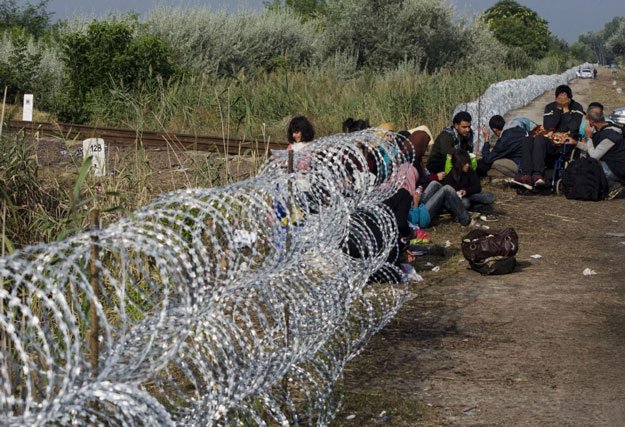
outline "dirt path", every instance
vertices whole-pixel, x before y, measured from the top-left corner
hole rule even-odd
[[[425,260],[441,266],[440,272],[434,273],[423,267],[424,282],[412,285],[413,297],[384,330],[372,339],[365,351],[348,366],[345,381],[345,403],[335,425],[387,425],[391,426],[476,425],[534,426],[551,425],[625,425],[625,237],[612,237],[606,233],[625,233],[625,199],[592,203],[572,201],[556,196],[519,196],[512,190],[492,186],[498,197],[498,210],[503,214],[496,228],[514,226],[520,236],[519,269],[511,275],[484,277],[468,269],[459,250],[463,228],[442,220],[430,233],[438,244],[450,239],[452,246],[447,258]],[[602,72],[598,81],[572,81],[574,99],[586,106],[592,100],[603,102],[608,110],[625,103],[625,96],[615,94],[611,78]],[[526,116],[540,122],[543,106],[554,98],[549,92],[510,116]],[[586,276],[581,272],[588,267],[597,275]]]

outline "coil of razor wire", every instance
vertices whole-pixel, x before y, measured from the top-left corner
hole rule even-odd
[[[512,110],[525,106],[547,91],[554,89],[559,85],[566,84],[576,76],[577,67],[569,69],[560,75],[531,75],[522,79],[512,79],[498,82],[488,87],[486,91],[473,102],[457,104],[453,115],[461,111],[468,111],[473,118],[472,125],[476,140],[476,147],[478,151],[483,143],[483,136],[478,127],[487,127],[489,119],[494,115],[503,115]]]
[[[382,202],[393,194],[403,182],[399,165],[412,159],[411,147],[397,135],[377,129],[319,139],[294,154],[294,170],[290,170],[286,153],[276,153],[255,178],[214,189],[192,189],[166,194],[131,215],[101,230],[90,230],[61,242],[25,248],[0,260],[0,425],[117,425],[328,425],[340,407],[340,383],[344,365],[360,351],[368,339],[387,323],[403,303],[407,291],[403,284],[388,284],[397,272],[389,257],[397,243],[396,218]]]

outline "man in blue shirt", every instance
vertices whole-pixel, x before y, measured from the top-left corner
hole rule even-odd
[[[497,138],[496,143],[492,145],[488,142],[489,138],[488,131],[484,129],[484,137],[486,141],[482,149],[482,158],[478,160],[477,169],[478,176],[483,177],[487,176],[488,171],[495,165],[498,160],[501,164],[504,159],[508,159],[515,163],[509,172],[510,167],[502,168],[505,174],[514,177],[516,170],[521,163],[523,152],[523,145],[527,138],[529,138],[530,132],[536,125],[532,120],[522,117],[516,118],[506,123],[504,119],[501,115],[494,115],[489,121],[489,126]]]

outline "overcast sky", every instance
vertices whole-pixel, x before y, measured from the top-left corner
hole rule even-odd
[[[625,16],[624,0],[516,0],[520,3],[532,9],[549,22],[550,30],[557,36],[569,42],[575,42],[579,34],[590,31],[595,32],[603,28],[604,24],[616,16]],[[83,16],[101,16],[109,12],[115,13],[133,11],[143,14],[158,5],[173,5],[177,6],[204,5],[216,10],[226,10],[232,12],[242,9],[246,10],[259,11],[263,9],[263,0],[49,0],[48,7],[48,12],[54,12],[53,19],[65,19],[76,13]],[[497,0],[446,0],[455,5],[459,15],[470,16],[483,11],[495,4]],[[18,4],[36,4],[38,1],[18,0]]]

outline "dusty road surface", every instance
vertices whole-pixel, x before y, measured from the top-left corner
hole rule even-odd
[[[496,193],[499,222],[487,223],[492,229],[514,226],[520,237],[519,266],[514,273],[502,276],[482,276],[468,269],[459,249],[462,236],[467,230],[444,219],[435,224],[430,233],[436,243],[450,241],[452,245],[444,258],[428,258],[417,261],[425,280],[411,285],[412,297],[393,320],[348,367],[346,374],[344,408],[334,421],[336,425],[434,426],[438,425],[479,426],[625,426],[625,199],[596,202],[571,201],[557,195],[523,196],[510,189],[492,184],[486,188]],[[602,69],[598,80],[571,81],[575,99],[585,107],[593,100],[603,101],[608,111],[625,103],[625,95],[615,93],[611,75]],[[555,98],[549,92],[521,111],[512,112],[509,116],[527,116],[540,122],[544,105]],[[440,266],[440,272],[432,272],[425,262]],[[597,274],[583,275],[587,267]],[[625,86],[621,79],[616,86]]]

